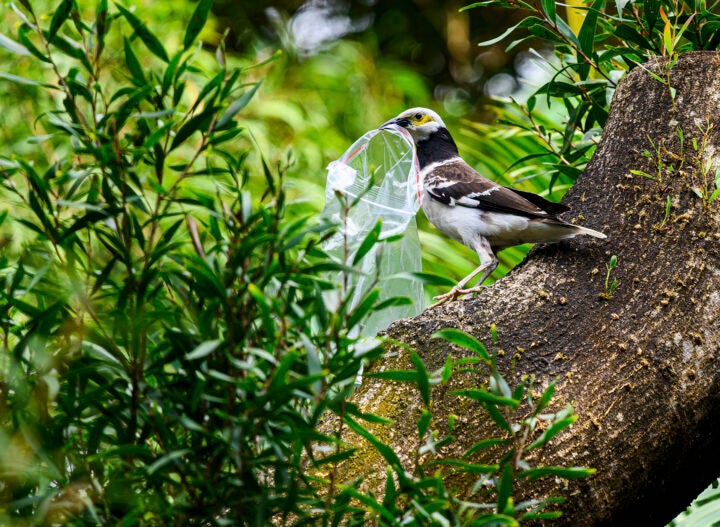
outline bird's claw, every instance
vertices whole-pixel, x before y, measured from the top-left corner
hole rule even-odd
[[[433,297],[435,298],[432,299],[437,301],[428,307],[428,309],[432,309],[449,301],[454,300],[461,296],[472,293],[476,293],[488,286],[477,286],[467,289],[463,289],[456,286],[447,293]]]
[[[439,306],[450,300],[454,300],[456,298],[460,295],[459,290],[454,289],[449,292],[445,294],[433,297],[433,300],[436,300],[436,302],[429,306],[428,309],[431,309]]]

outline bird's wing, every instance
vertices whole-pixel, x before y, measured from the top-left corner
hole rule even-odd
[[[456,161],[443,163],[431,168],[425,178],[425,188],[431,197],[449,206],[460,206],[472,208],[479,208],[489,211],[516,214],[531,217],[551,217],[567,210],[566,206],[548,201],[538,195],[501,186],[482,176],[458,157]]]
[[[563,204],[549,201],[542,197],[531,192],[520,191],[520,190],[508,188],[507,189],[519,195],[550,214],[558,214],[571,210],[568,206]]]

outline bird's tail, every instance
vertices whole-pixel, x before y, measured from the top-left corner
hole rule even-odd
[[[574,225],[575,230],[579,234],[583,234],[591,236],[597,238],[601,239],[605,239],[608,237],[604,233],[588,228],[580,226]]]

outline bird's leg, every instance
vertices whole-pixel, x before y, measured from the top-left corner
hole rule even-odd
[[[480,259],[480,265],[464,278],[454,287],[448,293],[434,297],[437,302],[429,306],[432,308],[442,304],[450,300],[453,300],[459,296],[471,293],[478,292],[483,288],[482,284],[487,277],[494,271],[498,264],[498,261],[493,252],[488,241],[484,238],[480,238],[472,244],[477,252]],[[482,274],[476,286],[468,289],[464,287],[476,276],[482,272]]]

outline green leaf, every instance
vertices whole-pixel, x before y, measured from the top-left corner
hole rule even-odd
[[[526,383],[525,382],[521,382],[517,384],[513,390],[511,397],[516,400],[522,400],[524,396],[526,387]]]
[[[82,344],[83,349],[89,355],[105,362],[113,364],[122,369],[124,369],[126,365],[124,356],[115,354],[108,350],[104,347],[96,343],[88,341],[84,341]]]
[[[430,273],[413,272],[411,273],[399,273],[393,276],[400,278],[407,278],[417,280],[425,285],[438,286],[446,286],[453,287],[457,282],[446,276],[443,276]]]
[[[71,39],[62,35],[58,34],[53,41],[53,45],[57,47],[60,52],[79,61],[88,72],[93,72],[93,67],[89,60],[82,43]]]
[[[482,403],[484,407],[488,412],[495,423],[503,430],[511,434],[515,434],[512,428],[494,403]]]
[[[205,84],[197,96],[189,112],[187,113],[193,113],[196,109],[210,93],[215,92],[210,102],[205,104],[214,104],[216,95],[220,91],[225,80],[226,72],[222,70],[207,82]]]
[[[196,38],[199,34],[206,23],[208,15],[215,0],[199,0],[195,10],[187,26],[183,42],[184,49],[186,50],[191,47]]]
[[[394,479],[392,470],[388,468],[386,471],[386,479],[385,490],[383,500],[383,507],[390,509],[396,509],[397,505],[397,491]]]
[[[185,123],[178,131],[172,142],[170,150],[173,150],[185,142],[191,135],[197,131],[206,132],[208,129],[216,112],[216,107],[211,106],[205,109],[199,114],[194,116]]]
[[[116,6],[125,19],[129,22],[135,33],[142,41],[151,53],[152,53],[165,62],[169,61],[167,53],[159,39],[153,34],[141,20],[130,11],[115,1]]]
[[[677,49],[677,45],[690,24],[697,13],[692,13],[678,31],[676,32],[676,36],[673,42],[673,49]]]
[[[560,518],[564,514],[560,511],[546,511],[544,512],[530,513],[526,513],[522,515],[520,519],[524,521],[535,520],[551,520]]]
[[[379,218],[375,224],[365,237],[356,252],[352,262],[352,265],[356,266],[377,243],[382,229],[382,218]]]
[[[110,25],[110,19],[108,16],[108,4],[107,0],[99,0],[97,4],[95,16],[95,32],[98,43],[97,55],[99,56],[104,48],[105,37],[108,32]]]
[[[357,405],[349,401],[344,401],[342,408],[331,406],[336,412],[339,415],[347,414],[348,415],[354,416],[369,423],[384,424],[392,424],[392,420],[375,414],[362,412]]]
[[[605,0],[595,0],[590,8],[586,12],[585,18],[579,32],[578,39],[580,45],[580,49],[588,56],[592,56],[594,49],[594,41],[596,32],[598,16],[599,12],[604,8]]]
[[[536,480],[542,477],[552,476],[553,477],[559,477],[565,479],[577,479],[586,477],[596,473],[596,469],[580,467],[566,467],[550,466],[548,467],[540,467],[531,469],[520,473],[519,477],[528,479],[532,481]]]
[[[0,77],[18,84],[38,86],[52,87],[41,83],[37,81],[12,74],[0,71]]]
[[[503,468],[498,487],[497,504],[497,512],[500,514],[512,514],[512,508],[510,498],[511,498],[513,483],[513,474],[512,465],[508,463]],[[510,510],[507,509],[510,504]]]
[[[428,373],[422,360],[414,350],[411,354],[411,360],[416,369],[417,375],[417,386],[426,407],[430,407],[430,386]]]
[[[183,456],[192,452],[192,450],[188,449],[183,449],[174,451],[160,458],[146,468],[147,475],[152,475],[160,469],[173,461],[177,460]]]
[[[381,524],[393,527],[400,527],[401,524],[395,519],[394,515],[374,498],[374,497],[364,494],[352,487],[346,487],[342,492],[348,494],[381,516],[385,521]]]
[[[26,24],[22,24],[18,29],[18,37],[20,41],[26,50],[34,56],[40,60],[47,63],[51,63],[51,60],[46,56],[46,52],[44,51],[41,52],[34,44],[30,39],[27,34],[29,33],[34,34],[35,32]]]
[[[70,236],[79,231],[87,228],[100,221],[104,220],[120,211],[120,209],[114,210],[90,210],[78,219],[68,228],[60,234],[58,242],[61,243],[70,238]],[[61,206],[62,202],[58,201],[57,205]]]
[[[465,458],[469,457],[476,452],[484,449],[499,445],[506,444],[511,440],[506,439],[496,438],[490,438],[481,440],[473,444],[469,449],[464,452],[462,457]]]
[[[280,362],[272,374],[272,379],[268,391],[271,395],[278,390],[284,385],[287,384],[286,376],[300,356],[296,351],[291,351],[282,356]]]
[[[441,338],[449,342],[474,352],[486,362],[489,364],[491,360],[486,348],[480,341],[458,329],[450,328],[441,330],[432,335],[432,338]]]
[[[464,11],[480,7],[484,7],[489,5],[493,5],[497,2],[494,0],[486,0],[479,2],[475,2],[462,7],[459,10],[459,12],[464,12]]]
[[[74,0],[62,0],[59,6],[55,10],[52,17],[48,34],[48,41],[53,42],[54,38],[61,27],[69,17],[75,5]]]
[[[330,464],[335,464],[350,458],[356,453],[357,449],[352,448],[352,449],[343,450],[318,459],[313,460],[313,467],[319,467],[323,465]]]
[[[205,357],[210,354],[217,349],[221,342],[220,340],[210,340],[202,343],[196,347],[189,353],[185,357],[186,360],[196,360]]]
[[[543,24],[534,24],[528,27],[528,32],[534,36],[552,42],[563,45],[567,44],[567,39],[564,38],[554,30],[550,29]],[[558,18],[558,23],[562,22],[562,18]],[[512,43],[516,45],[523,40]]]
[[[345,416],[344,421],[350,429],[370,443],[397,473],[401,472],[404,470],[401,462],[397,455],[392,448],[382,442],[368,430],[363,427],[349,416]]]
[[[549,404],[554,394],[556,386],[556,382],[552,381],[544,391],[543,393],[537,401],[533,410],[532,415],[536,415],[543,411]]]
[[[375,311],[380,311],[387,308],[392,307],[407,305],[413,305],[413,300],[408,297],[392,297],[381,302],[375,305],[373,309]]]
[[[471,463],[464,461],[453,459],[436,459],[426,463],[427,466],[450,466],[459,468],[461,472],[473,474],[488,474],[493,473],[499,469],[499,466],[495,464],[486,465],[482,464]]]
[[[167,94],[170,89],[173,85],[173,82],[181,75],[177,72],[183,72],[187,62],[181,62],[183,56],[182,52],[177,52],[170,61],[163,74],[161,89],[163,94]],[[180,82],[176,87],[176,92],[180,86]]]
[[[488,403],[494,405],[498,405],[509,406],[516,409],[520,402],[514,399],[493,394],[481,389],[464,389],[451,392],[452,395],[469,398],[476,401]]]
[[[610,258],[609,262],[607,265],[608,270],[613,270],[617,265],[618,260],[617,255],[612,254]],[[669,195],[667,197],[668,209],[671,204],[671,199]]]
[[[614,32],[616,37],[628,41],[637,45],[641,49],[652,49],[652,44],[643,36],[639,33],[635,25],[631,25],[627,23],[623,23],[616,27]]]
[[[568,25],[561,17],[557,17],[557,25],[560,32],[565,38],[568,42],[572,43],[576,47],[580,48],[580,43],[577,37],[573,31]]]
[[[19,0],[20,5],[22,5],[29,13],[34,14],[34,12],[30,3],[30,0]]]
[[[489,381],[490,387],[490,392],[503,397],[508,398],[512,398],[512,392],[508,384],[502,376],[497,370],[494,370],[491,376]]]
[[[548,442],[563,430],[579,419],[577,415],[572,415],[568,417],[552,423],[541,435],[538,439],[526,447],[526,450],[530,450],[538,448],[544,445]]]
[[[717,187],[709,197],[708,202],[711,202],[718,198],[720,195],[720,186]]]
[[[147,84],[147,81],[142,67],[134,52],[128,39],[124,36],[124,51],[126,64],[131,75],[134,84],[138,86],[143,86]]]
[[[260,86],[261,82],[260,80],[230,105],[217,122],[217,127],[220,128],[224,127],[237,113],[246,107]]]
[[[17,55],[26,56],[30,55],[30,51],[26,47],[19,43],[15,41],[0,33],[0,46],[10,52]]]
[[[441,383],[446,384],[450,379],[453,373],[453,366],[454,366],[452,358],[449,356],[447,356],[445,362],[441,371]]]
[[[131,94],[116,110],[113,116],[115,121],[114,125],[119,129],[123,126],[128,118],[139,108],[140,104],[151,96],[152,90],[152,85],[146,84],[138,87]]]
[[[471,525],[476,526],[491,526],[496,527],[502,525],[512,527],[518,527],[521,525],[514,517],[503,514],[486,514],[475,517]]]
[[[556,2],[553,0],[541,0],[542,8],[544,12],[550,21],[554,24],[556,23]]]
[[[373,288],[353,310],[348,320],[348,327],[353,328],[363,320],[372,310],[380,294],[379,288]]]
[[[491,40],[485,41],[478,43],[478,46],[489,46],[497,43],[501,41],[516,30],[518,29],[532,27],[530,26],[536,25],[543,26],[544,22],[541,18],[532,16],[520,20],[520,22],[513,26],[509,28],[499,36]]]
[[[426,409],[423,409],[421,416],[417,421],[418,435],[419,439],[422,440],[427,432],[432,419],[432,413]]]
[[[646,22],[646,28],[648,33],[652,33],[658,18],[660,11],[662,3],[658,0],[651,0],[646,2],[644,6],[644,12],[642,16],[642,22]]]
[[[372,372],[364,374],[365,377],[370,378],[375,378],[392,381],[401,382],[417,382],[418,376],[417,372],[412,370],[386,370],[382,371]]]
[[[630,173],[634,175],[639,175],[647,178],[653,180],[655,179],[655,177],[643,171],[639,170],[632,169],[631,168]]]

